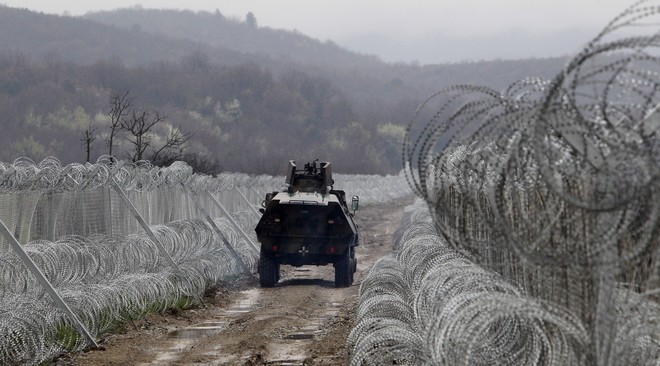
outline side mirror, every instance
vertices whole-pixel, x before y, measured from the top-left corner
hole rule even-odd
[[[266,207],[272,199],[275,194],[274,192],[272,193],[268,193],[265,195],[265,199],[262,201],[261,205],[263,208],[267,208]]]
[[[358,212],[359,204],[359,197],[357,196],[353,196],[352,199],[351,209],[353,212],[354,215],[357,210]]]
[[[265,213],[266,208],[272,199],[277,193],[278,192],[273,192],[269,193],[266,193],[265,198],[261,203],[261,207],[259,210],[262,214]]]

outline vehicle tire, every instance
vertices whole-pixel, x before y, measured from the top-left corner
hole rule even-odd
[[[351,286],[354,282],[354,277],[353,264],[355,261],[355,259],[351,259],[349,265],[349,286]]]
[[[352,269],[350,256],[346,255],[340,261],[335,264],[335,287],[349,287],[352,283],[351,276],[352,278]]]
[[[279,263],[277,263],[276,259],[272,257],[267,255],[261,254],[259,261],[259,275],[260,283],[261,287],[273,287],[279,280]]]

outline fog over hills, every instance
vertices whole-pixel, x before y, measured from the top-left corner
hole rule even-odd
[[[348,35],[338,38],[337,42],[349,49],[367,53],[377,54],[386,62],[400,62],[411,59],[409,55],[416,55],[412,60],[417,64],[437,64],[436,60],[446,60],[446,63],[455,63],[476,62],[473,60],[492,60],[494,54],[503,55],[499,58],[508,60],[528,59],[530,54],[540,57],[554,57],[570,55],[580,48],[595,34],[597,30],[587,30],[583,28],[575,28],[541,34],[513,30],[487,35],[454,37],[441,33],[434,33],[426,34],[415,37],[394,37],[376,33],[364,33]]]
[[[259,27],[295,31],[323,42],[329,40],[349,50],[378,56],[384,61],[428,64],[503,59],[558,57],[570,54],[584,44],[608,22],[632,3],[618,0],[540,0],[536,1],[514,0],[502,0],[495,2],[485,2],[481,0],[411,0],[407,1],[387,0],[376,2],[368,0],[336,0],[329,2],[311,2],[303,0],[278,0],[277,4],[267,0],[247,0],[243,1],[221,0],[213,2],[202,0],[151,0],[141,4],[133,0],[116,0],[112,2],[82,2],[78,0],[63,0],[55,2],[47,0],[3,0],[10,6],[27,8],[52,14],[81,16],[89,13],[114,11],[122,8],[179,9],[198,13],[219,14],[229,20],[243,20],[249,12]]]
[[[317,40],[298,32],[264,27],[243,19],[227,18],[219,12],[200,12],[133,8],[87,14],[83,17],[53,15],[0,6],[0,122],[6,132],[0,139],[7,148],[0,152],[0,159],[9,160],[23,154],[37,160],[47,155],[56,155],[64,161],[79,161],[84,154],[79,139],[86,125],[99,134],[90,151],[92,159],[107,152],[107,112],[110,93],[130,91],[137,107],[160,112],[168,117],[167,123],[152,138],[160,142],[172,127],[193,133],[187,151],[197,159],[217,159],[216,164],[233,171],[280,173],[269,169],[294,156],[344,161],[338,171],[374,173],[397,172],[401,167],[399,149],[403,128],[420,102],[431,93],[451,84],[479,84],[500,89],[523,77],[551,78],[564,62],[564,58],[506,60],[430,65],[384,62],[375,56],[350,51],[331,42]],[[117,151],[128,155],[126,139],[119,141]]]
[[[234,17],[226,17],[219,11],[214,12],[145,9],[138,6],[119,10],[88,13],[85,18],[121,28],[153,34],[160,34],[233,50],[249,55],[256,61],[264,56],[271,60],[293,64],[320,73],[351,90],[363,90],[356,97],[368,95],[372,99],[375,85],[385,95],[392,93],[393,84],[416,98],[421,98],[443,86],[453,83],[467,83],[474,82],[499,88],[504,87],[511,81],[528,76],[551,77],[557,61],[564,58],[553,57],[546,60],[532,59],[527,62],[517,54],[511,58],[510,65],[517,65],[510,70],[506,66],[510,61],[499,60],[461,63],[466,67],[453,64],[425,65],[401,63],[388,63],[375,56],[347,50],[330,41],[322,42],[298,32],[259,26]],[[419,40],[428,44],[429,52],[449,54],[455,52],[456,48],[474,49],[474,55],[479,55],[485,44],[493,40],[487,38],[478,45],[466,40],[462,42],[450,41],[439,36],[428,35],[427,39]],[[547,40],[541,45],[535,43],[533,35],[518,35],[518,39],[527,37],[526,43],[537,48],[545,47],[549,49],[547,54],[552,54],[553,44],[558,48],[560,41]],[[413,47],[403,44],[394,44],[393,52],[405,52],[406,47]],[[369,39],[361,44],[387,42],[392,39]],[[481,73],[479,64],[487,72]],[[544,66],[544,61],[549,61],[549,66]],[[522,71],[516,76],[515,69]],[[364,87],[368,84],[377,84],[370,87]],[[271,66],[276,71],[279,66]]]

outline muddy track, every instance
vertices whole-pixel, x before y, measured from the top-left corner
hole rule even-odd
[[[141,321],[129,323],[125,328],[103,340],[104,351],[96,351],[70,356],[57,362],[61,364],[89,365],[330,365],[346,364],[345,340],[352,327],[360,283],[374,262],[390,251],[392,233],[399,227],[404,207],[413,200],[409,198],[385,205],[363,207],[355,218],[360,228],[361,244],[357,249],[358,267],[354,284],[347,288],[334,288],[334,270],[333,266],[296,268],[282,265],[282,280],[273,288],[259,288],[257,277],[243,278],[230,284],[225,284],[210,292],[202,305],[181,312],[150,315]]]

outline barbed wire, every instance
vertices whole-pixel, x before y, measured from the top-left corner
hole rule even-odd
[[[182,299],[190,303],[199,301],[205,290],[231,275],[238,275],[242,271],[216,233],[202,221],[179,221],[153,227],[153,232],[181,270],[177,272],[164,263],[153,243],[146,234],[134,234],[123,237],[100,235],[85,238],[77,236],[64,237],[55,242],[42,240],[26,244],[25,250],[93,335],[101,334],[120,322],[139,317],[154,311],[162,311],[181,304]],[[53,346],[23,349],[20,353],[17,347],[54,342],[55,338],[43,339],[50,330],[67,326],[38,283],[24,267],[19,258],[12,251],[0,254],[0,303],[9,305],[18,302],[36,301],[37,306],[4,308],[4,313],[0,318],[0,326],[12,333],[20,333],[11,338],[0,340],[0,363],[38,363],[53,355]],[[247,243],[241,243],[236,235],[226,235],[227,239],[243,259],[249,259],[250,268],[254,267],[257,256]],[[80,350],[85,344],[70,324],[71,342],[55,342],[66,345],[71,350]],[[234,233],[227,219],[216,219],[216,223],[224,233]],[[239,219],[246,231],[251,224]],[[20,359],[12,358],[19,353],[26,356]],[[26,326],[16,328],[17,322]]]
[[[506,279],[500,274],[477,264],[478,257],[469,258],[454,250],[443,238],[434,232],[429,211],[418,202],[395,235],[395,251],[376,263],[362,283],[355,325],[347,339],[351,365],[405,364],[464,365],[582,365],[596,363],[592,353],[593,341],[586,323],[570,307],[529,295],[523,287]],[[612,292],[617,326],[602,329],[612,332],[613,347],[606,364],[646,365],[655,363],[660,358],[660,332],[660,304],[629,289],[618,287]]]
[[[148,191],[160,189],[166,186],[176,186],[183,184],[193,193],[230,191],[236,188],[250,189],[254,188],[264,193],[274,190],[284,190],[284,176],[250,175],[239,173],[222,173],[216,176],[192,173],[192,168],[183,162],[174,162],[170,167],[156,167],[147,161],[131,162],[117,160],[109,156],[101,156],[94,165],[74,163],[63,166],[55,157],[47,157],[38,164],[25,157],[18,158],[11,163],[0,163],[0,191],[47,191],[52,192],[63,191],[88,190],[105,187],[112,180],[125,191]],[[365,203],[381,203],[410,194],[402,172],[398,175],[381,176],[375,175],[355,175],[335,174],[338,187],[361,197]]]
[[[0,163],[0,219],[23,245],[26,252],[93,337],[97,337],[118,324],[154,312],[199,301],[207,288],[229,278],[234,278],[244,270],[215,231],[219,230],[247,268],[256,269],[258,254],[247,240],[257,243],[253,229],[258,218],[246,195],[261,200],[266,192],[284,189],[284,177],[224,173],[214,177],[193,173],[188,164],[177,162],[163,169],[146,162],[130,163],[102,156],[95,164],[71,164],[64,166],[55,158],[47,158],[37,164],[26,158],[20,158],[11,163]],[[87,346],[74,323],[53,304],[44,290],[2,238],[3,251],[0,255],[0,330],[7,336],[0,339],[0,364],[38,364],[65,351],[77,351]],[[410,194],[403,175],[385,177],[339,175],[342,186],[350,195],[354,189],[365,204],[382,202]],[[150,229],[178,268],[174,269],[166,262],[153,241],[144,233],[118,192],[111,189],[111,182],[120,187],[145,221],[151,223]],[[210,215],[216,228],[210,226],[190,195],[191,191]],[[221,203],[226,211],[221,210],[213,200]]]
[[[510,309],[543,309],[544,324],[551,322],[555,328],[537,328],[539,341],[561,331],[580,357],[571,359],[581,365],[644,364],[657,361],[660,335],[657,318],[659,278],[660,142],[660,65],[658,20],[660,7],[657,1],[638,1],[613,20],[551,80],[525,79],[500,92],[486,87],[462,85],[442,89],[421,104],[408,127],[402,152],[407,178],[414,192],[428,203],[434,227],[453,251],[496,273],[520,292],[484,296],[490,302],[510,305]],[[449,313],[435,313],[446,321],[473,319],[491,315],[499,312],[469,296],[456,302]],[[467,331],[442,342],[472,342],[481,336]],[[427,247],[414,245],[409,258],[434,258]],[[464,278],[466,269],[459,266],[452,278],[460,279],[455,288],[470,287],[469,278]],[[522,359],[503,361],[506,365],[537,360],[531,350]],[[404,257],[403,271],[427,264],[410,262]],[[530,317],[526,310],[522,313],[501,313],[501,317]],[[642,323],[632,309],[638,309],[650,322]],[[471,363],[487,362],[486,354],[472,359]],[[565,327],[569,324],[580,324],[580,333]],[[473,357],[460,346],[457,355]],[[442,328],[432,328],[434,338],[443,332]],[[497,352],[512,354],[507,344]],[[552,364],[567,364],[563,355]],[[442,353],[442,357],[462,362]],[[439,276],[436,281],[450,281]]]

